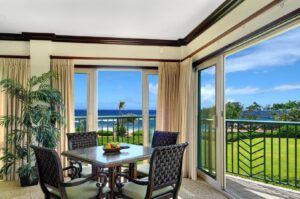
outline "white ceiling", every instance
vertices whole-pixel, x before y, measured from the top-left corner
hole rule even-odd
[[[38,32],[54,33],[61,35],[95,36],[112,37],[162,39],[176,39],[184,37],[194,28],[216,9],[225,0],[0,0],[0,32],[5,33]]]

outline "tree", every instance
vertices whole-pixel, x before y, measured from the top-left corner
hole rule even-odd
[[[246,108],[246,114],[245,112],[244,117],[246,117],[248,119],[252,120],[256,120],[258,117],[258,115],[254,113],[257,111],[261,111],[262,110],[262,106],[257,103],[258,102],[253,102],[253,104],[252,104]]]
[[[126,133],[125,122],[124,118],[118,118],[117,121],[116,126],[116,130],[117,136],[124,136]],[[118,106],[119,114],[120,115],[122,115],[122,109],[124,109],[126,104],[124,101],[120,101]]]
[[[122,114],[121,110],[125,108],[125,103],[126,105],[125,101],[120,101],[118,106],[119,114],[120,116]]]
[[[294,121],[299,122],[300,120],[300,109],[293,108],[290,110],[289,111],[286,116],[286,120],[289,121]]]
[[[252,102],[254,103],[246,108],[247,110],[247,111],[251,112],[256,111],[261,111],[262,110],[262,106],[257,103],[258,102]]]
[[[243,107],[240,102],[227,102],[226,105],[226,119],[238,119],[240,118],[243,111]]]
[[[272,113],[273,117],[277,120],[288,121],[300,121],[300,101],[293,101],[289,100],[288,102],[284,103],[274,103],[272,107]]]

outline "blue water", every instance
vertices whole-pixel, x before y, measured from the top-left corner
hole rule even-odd
[[[98,110],[98,116],[118,116],[119,114],[119,110]],[[142,110],[123,110],[120,112],[124,115],[125,114],[133,114],[138,116],[142,116]],[[86,116],[87,114],[87,110],[81,109],[76,109],[75,112],[75,116]],[[149,110],[149,115],[156,115],[156,110]]]
[[[126,124],[126,129],[131,132],[134,131],[143,129],[142,114],[142,110],[122,110],[120,115],[119,110],[98,110],[98,116],[116,116],[130,114],[138,116],[140,116],[140,118],[135,120],[134,122],[130,122]],[[98,130],[112,130],[117,120],[112,118],[113,119],[103,118],[98,118]],[[151,134],[155,130],[156,124],[156,120],[155,118],[151,118],[150,120],[149,118],[149,128]],[[75,117],[78,116],[87,116],[87,110],[81,109],[76,109],[75,112]],[[152,116],[156,116],[156,110],[149,110],[149,115]],[[79,121],[75,119],[75,127],[79,127]]]
[[[288,112],[286,111],[281,111],[279,110],[275,111],[259,110],[261,111],[256,111],[250,112],[244,111],[243,110],[242,115],[240,119],[247,119],[247,116],[256,116],[257,118],[257,120],[262,120],[273,121],[274,119],[274,118],[273,114],[280,115],[285,114]]]

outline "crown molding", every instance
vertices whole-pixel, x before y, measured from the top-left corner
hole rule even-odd
[[[233,49],[240,46],[241,45],[246,45],[244,44],[251,41],[254,39],[261,37],[266,34],[267,34],[275,28],[291,23],[300,19],[300,8],[297,9],[281,17],[262,27],[252,32],[221,48],[213,52],[208,55],[193,62],[193,67],[196,67],[202,63],[216,56],[218,56],[222,54],[231,49]]]
[[[28,55],[0,55],[0,58],[13,58],[26,59],[30,59],[30,56]]]
[[[72,56],[62,56],[50,55],[50,59],[68,59],[85,60],[112,60],[129,61],[138,61],[155,62],[180,62],[180,60],[178,59],[160,59],[142,58],[136,58],[118,57],[90,57]]]
[[[227,0],[222,4],[211,14],[195,28],[183,39],[185,45],[189,44],[190,42],[203,33],[212,26],[224,17],[233,10],[245,0]]]
[[[195,28],[185,37],[181,39],[174,40],[156,39],[132,38],[125,38],[103,37],[82,36],[64,35],[57,35],[54,33],[47,33],[25,32],[20,33],[22,34],[8,33],[0,33],[0,40],[28,41],[33,40],[47,40],[55,42],[87,43],[109,44],[126,45],[135,45],[158,46],[163,46],[178,47],[186,45],[196,38],[229,13],[245,0],[227,0],[222,4],[211,14]]]

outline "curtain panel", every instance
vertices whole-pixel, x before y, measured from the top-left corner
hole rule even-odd
[[[194,117],[195,111],[193,106],[195,97],[194,93],[195,79],[193,75],[191,58],[180,63],[170,63],[166,62],[159,65],[158,99],[156,127],[157,130],[179,132],[179,141],[180,143],[188,141],[189,145],[185,154],[183,162],[183,176],[193,179],[197,179],[196,156],[197,144],[196,140],[197,136],[194,127]]]
[[[30,77],[30,68],[29,59],[7,58],[0,58],[0,81],[8,78],[13,79],[17,81],[22,85],[26,85]],[[0,88],[0,116],[12,115],[13,116],[21,116],[21,104],[17,98],[6,95]],[[16,124],[12,124],[9,128],[0,127],[0,149],[8,149],[9,152],[15,153],[15,149],[10,145],[6,142],[6,138],[12,133],[12,129],[16,128]],[[13,163],[12,172],[7,176],[3,176],[5,180],[15,180],[18,178],[16,174],[16,169],[18,165],[22,165],[24,162],[18,161]],[[0,162],[0,169],[3,165],[3,162]],[[2,150],[0,152],[0,158],[3,154]]]
[[[159,66],[159,72],[158,95],[157,116],[156,125],[156,129],[166,131],[173,131],[180,132],[180,118],[179,95],[179,76],[180,72],[179,63],[175,62],[162,62]]]
[[[71,60],[63,59],[51,59],[51,70],[57,74],[57,78],[52,81],[53,87],[60,91],[62,95],[64,102],[65,110],[63,114],[64,114],[66,121],[66,125],[62,126],[61,124],[59,127],[61,131],[57,148],[58,154],[59,154],[63,151],[68,149],[66,132],[67,133],[72,132],[74,132],[74,76],[74,68],[73,64]],[[64,168],[68,165],[66,158],[62,157],[61,156],[61,160]]]
[[[188,59],[180,63],[180,72],[179,87],[180,113],[180,134],[179,139],[181,143],[188,141],[189,145],[184,156],[183,163],[183,176],[196,180],[197,178],[196,158],[197,148],[197,139],[196,129],[194,129],[194,122],[195,108],[193,107],[195,96],[193,91],[194,91],[196,83],[194,78],[191,59]]]

